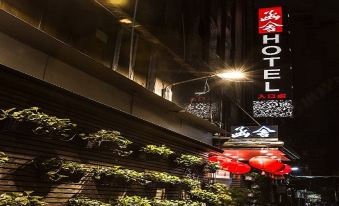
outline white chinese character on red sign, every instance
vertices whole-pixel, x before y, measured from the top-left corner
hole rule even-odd
[[[269,10],[271,11],[264,12],[264,15],[267,15],[262,18],[260,18],[261,23],[262,22],[272,20],[272,19],[277,20],[281,18],[280,14],[279,16],[278,13],[273,10]]]
[[[258,18],[259,24],[259,32],[260,34],[271,33],[277,33],[282,32],[283,24],[282,12],[282,8],[280,7],[273,7],[271,8],[260,8],[259,11],[259,20]]]
[[[277,27],[281,27],[284,25],[277,24],[273,22],[269,21],[271,22],[269,22],[263,26],[261,27],[259,27],[259,28],[268,32],[268,33],[275,32],[277,31]]]

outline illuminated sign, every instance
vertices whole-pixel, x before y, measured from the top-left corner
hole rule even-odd
[[[291,93],[292,88],[291,79],[291,68],[287,62],[289,61],[289,49],[285,47],[288,45],[285,38],[283,24],[283,14],[282,7],[271,7],[267,8],[259,8],[258,13],[258,31],[260,38],[261,45],[260,48],[260,67],[262,83],[258,92],[256,92],[256,100],[253,101],[253,117],[271,117],[275,118],[284,117],[293,117],[293,107]]]
[[[283,31],[283,25],[282,8],[280,7],[273,7],[271,8],[260,8],[258,13],[259,17],[258,19],[259,23],[258,24],[259,32],[260,34],[275,33],[279,33]]]
[[[242,138],[240,139],[249,138],[278,138],[278,126],[274,125],[275,126],[238,126],[236,127],[232,126],[231,129],[231,137],[234,139]]]

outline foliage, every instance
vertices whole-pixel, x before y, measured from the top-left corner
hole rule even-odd
[[[1,108],[0,112],[1,111],[0,117],[0,121],[3,120],[10,118],[11,118],[11,113],[13,113],[16,108],[12,108],[7,110],[2,110]]]
[[[8,119],[12,119],[19,122],[30,122],[38,126],[33,129],[33,133],[41,135],[59,135],[66,138],[70,138],[72,132],[76,127],[77,125],[71,122],[70,119],[63,119],[40,112],[38,107],[33,107],[25,109],[15,112],[16,108],[12,108],[7,110],[1,110],[2,113],[0,117],[0,120]]]
[[[125,196],[119,198],[116,203],[113,204],[105,203],[85,197],[79,197],[70,199],[67,205],[68,206],[110,206],[114,205],[121,206],[174,206],[201,206],[202,203],[198,202],[194,202],[190,200],[169,200],[157,199],[151,200],[137,196]]]
[[[152,201],[152,206],[200,206],[203,204],[199,202],[194,202],[190,200],[164,200],[156,199]]]
[[[157,155],[162,156],[168,158],[170,155],[174,154],[174,151],[173,151],[169,148],[164,145],[160,146],[152,145],[146,145],[146,146],[141,148],[141,152],[142,151],[148,154]]]
[[[232,198],[232,204],[235,205],[244,205],[248,202],[250,191],[250,190],[243,188],[230,187],[229,190],[230,194]]]
[[[162,172],[150,171],[146,171],[144,175],[147,180],[151,182],[162,183],[166,184],[175,185],[180,183],[180,178],[176,176],[168,174],[169,173]]]
[[[190,178],[182,178],[181,180],[181,184],[182,184],[188,188],[190,189],[195,188],[199,188],[201,186],[201,182],[198,180]]]
[[[0,152],[0,165],[5,163],[9,161],[9,157],[3,152]]]
[[[67,179],[72,179],[74,178],[78,180],[82,177],[87,173],[91,172],[94,168],[92,166],[88,166],[88,165],[70,161],[66,161],[58,158],[52,158],[41,162],[37,161],[36,163],[37,167],[43,171],[47,172],[47,176],[50,181],[55,182],[61,181]]]
[[[108,181],[106,180],[113,182],[117,179],[122,180],[128,183],[134,183],[145,184],[149,182],[144,178],[144,174],[141,172],[136,172],[138,171],[123,168],[120,166],[114,166],[112,167],[99,167],[94,170],[94,179],[99,180]]]
[[[246,201],[248,196],[248,192],[246,189],[240,188],[236,188],[227,186],[223,184],[217,183],[213,183],[215,184],[210,184],[205,186],[206,190],[207,190],[215,194],[217,194],[220,200],[223,204],[227,203],[231,205],[242,205],[247,202]]]
[[[191,197],[194,199],[213,205],[228,205],[232,200],[231,196],[229,194],[223,193],[216,193],[205,190],[198,188],[194,188],[189,192]]]
[[[0,206],[43,206],[47,204],[41,201],[39,201],[43,198],[39,196],[31,196],[31,193],[33,192],[22,192],[24,193],[16,192],[14,192],[10,193],[5,193],[0,196]]]
[[[152,202],[146,198],[144,198],[137,196],[122,196],[124,197],[119,197],[115,205],[116,206],[152,206],[151,204]]]
[[[190,195],[192,199],[199,200],[199,201],[209,203],[209,204],[220,205],[222,204],[220,200],[219,199],[218,195],[215,194],[211,192],[198,188],[195,188],[190,191],[189,192]]]
[[[212,183],[214,184],[209,184],[205,186],[206,189],[211,192],[216,193],[221,193],[230,194],[229,187],[223,184],[217,183]]]
[[[216,171],[220,169],[219,163],[215,162],[208,162],[206,166],[205,167],[207,171],[211,173],[215,173]]]
[[[111,206],[111,204],[107,203],[103,203],[103,202],[87,198],[88,197],[76,197],[78,198],[73,198],[69,200],[68,205],[69,206]]]
[[[269,198],[270,184],[270,178],[263,175],[258,174],[260,173],[250,172],[252,173],[246,174],[245,179],[249,185],[249,190],[248,197],[250,197],[246,199],[252,203],[254,203],[258,205],[265,205],[269,203]]]
[[[126,156],[132,153],[132,151],[126,151],[127,147],[133,142],[122,136],[120,132],[112,130],[105,130],[103,129],[96,132],[88,134],[80,134],[81,138],[88,141],[92,144],[99,147],[105,142],[111,144],[112,148],[110,149],[116,152],[120,155],[122,156]]]
[[[203,165],[205,162],[203,158],[192,155],[184,154],[183,154],[175,160],[179,165],[182,165],[186,167],[199,166]]]

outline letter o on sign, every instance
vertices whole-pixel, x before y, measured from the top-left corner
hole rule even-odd
[[[266,55],[270,56],[279,54],[282,50],[279,46],[266,46],[268,47],[264,47],[262,50],[262,52],[265,56]]]

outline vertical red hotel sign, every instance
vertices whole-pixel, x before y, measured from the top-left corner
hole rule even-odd
[[[259,10],[258,17],[259,22],[258,24],[259,30],[259,34],[275,33],[279,33],[283,32],[283,19],[282,8],[280,7],[273,7],[269,8],[260,8]]]
[[[263,68],[261,76],[263,80],[260,91],[257,94],[256,99],[253,103],[253,113],[254,117],[261,117],[265,118],[270,117],[276,118],[287,117],[293,117],[293,107],[291,95],[291,91],[292,87],[291,82],[291,67],[286,63],[288,60],[288,50],[285,46],[289,45],[284,41],[285,37],[283,26],[283,13],[281,5],[276,7],[264,8],[259,8],[258,13],[258,31],[261,41],[260,64]]]

